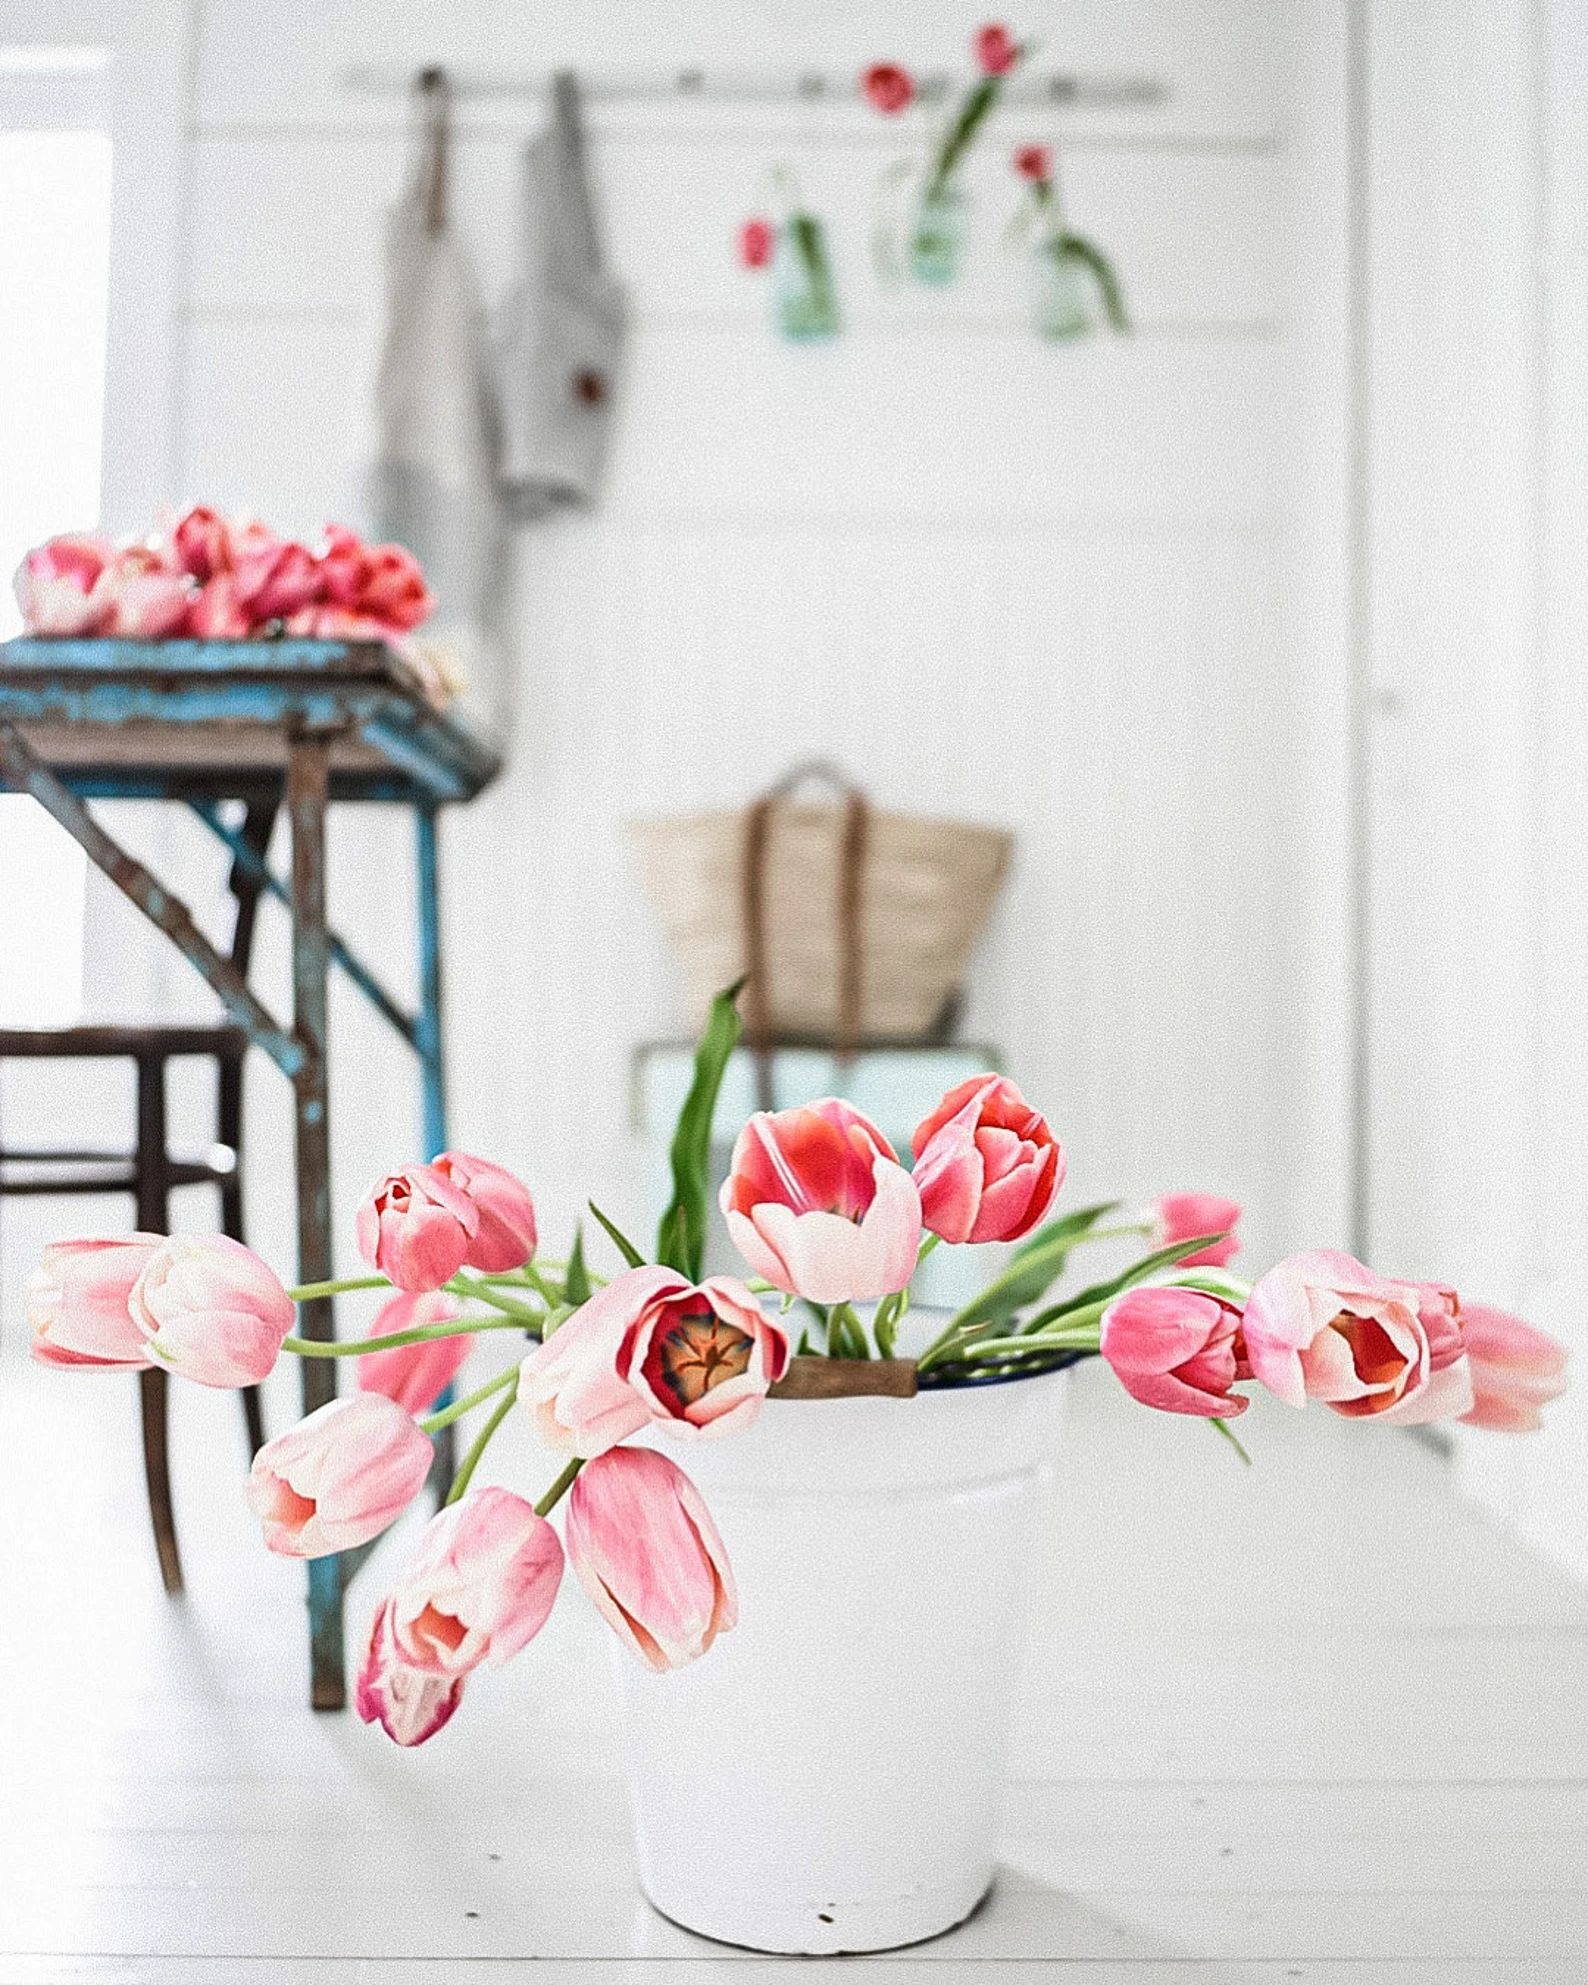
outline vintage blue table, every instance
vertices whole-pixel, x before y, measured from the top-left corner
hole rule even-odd
[[[380,643],[290,640],[230,642],[22,639],[0,644],[0,789],[30,793],[198,970],[230,1014],[294,1086],[298,1277],[305,1285],[332,1277],[326,979],[333,962],[346,973],[414,1052],[422,1077],[426,1155],[446,1145],[437,830],[440,808],[474,798],[501,769],[498,754],[455,708],[436,709],[408,664]],[[291,1028],[276,1019],[198,927],[185,905],[102,829],[85,802],[99,797],[185,803],[219,837],[238,864],[291,909],[293,1005]],[[399,803],[415,815],[420,1004],[411,1014],[326,924],[326,813],[332,801]],[[311,1698],[316,1708],[340,1708],[346,1699],[341,1598],[351,1565],[332,1557],[310,1564]],[[227,801],[286,805],[291,841],[290,874],[281,878],[223,809]],[[335,1394],[335,1359],[303,1361],[303,1406],[309,1412]],[[321,1299],[302,1305],[301,1330],[314,1338],[334,1335],[332,1304]]]

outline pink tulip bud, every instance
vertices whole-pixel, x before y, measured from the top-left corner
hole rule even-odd
[[[1253,1289],[1243,1315],[1243,1335],[1251,1371],[1277,1396],[1296,1407],[1316,1398],[1344,1417],[1377,1417],[1388,1423],[1412,1424],[1461,1416],[1473,1407],[1472,1375],[1461,1344],[1454,1292],[1432,1285],[1390,1281],[1344,1253],[1319,1250],[1293,1255],[1263,1276]]]
[[[385,632],[409,632],[427,618],[435,606],[418,563],[406,548],[395,544],[369,545],[343,526],[327,526],[326,549],[318,560],[326,603],[378,626]]]
[[[400,1289],[414,1293],[438,1289],[462,1268],[478,1232],[479,1214],[474,1202],[434,1166],[420,1163],[387,1175],[368,1192],[356,1214],[356,1240],[361,1257]]]
[[[229,572],[220,572],[204,583],[187,608],[186,632],[194,638],[210,640],[234,640],[247,638],[253,632],[253,622],[239,600],[235,577]]]
[[[1241,1206],[1232,1200],[1196,1191],[1163,1195],[1153,1203],[1152,1246],[1157,1249],[1203,1235],[1224,1234],[1224,1239],[1181,1259],[1182,1268],[1200,1265],[1223,1266],[1239,1251],[1241,1244],[1232,1231],[1241,1214]]]
[[[976,59],[984,74],[990,77],[1002,76],[1010,72],[1021,59],[1022,50],[1020,45],[1014,41],[1006,27],[995,23],[983,26],[975,36],[973,46]]]
[[[195,599],[195,585],[186,575],[163,568],[156,555],[139,547],[119,554],[106,576],[111,610],[104,631],[113,636],[132,639],[162,639],[182,631]]]
[[[460,1371],[475,1343],[472,1334],[460,1334],[372,1352],[357,1359],[357,1383],[361,1391],[384,1396],[415,1416],[428,1411]],[[456,1301],[436,1293],[410,1294],[398,1294],[381,1308],[367,1334],[374,1338],[450,1321],[462,1314]]]
[[[657,1671],[680,1668],[706,1652],[717,1636],[737,1623],[737,1601],[732,1574],[721,1539],[693,1482],[666,1457],[645,1449],[618,1447],[585,1464],[570,1490],[566,1529],[569,1560],[592,1600],[622,1640]]]
[[[1472,1408],[1461,1417],[1469,1424],[1500,1431],[1537,1431],[1542,1425],[1540,1409],[1566,1391],[1567,1352],[1556,1341],[1509,1313],[1482,1305],[1467,1305],[1461,1310],[1460,1323],[1472,1374],[1474,1397]]]
[[[557,1451],[586,1458],[601,1454],[653,1421],[680,1437],[719,1436],[751,1425],[769,1388],[786,1370],[790,1343],[781,1321],[766,1314],[740,1281],[721,1276],[694,1287],[676,1270],[646,1265],[620,1274],[524,1359],[517,1396],[532,1414],[542,1438]]]
[[[753,1115],[740,1134],[719,1199],[732,1240],[754,1271],[778,1288],[820,1303],[872,1300],[904,1288],[914,1271],[921,1233],[921,1210],[918,1189],[879,1130],[844,1101],[828,1098],[802,1108]]]
[[[278,541],[262,530],[256,530],[234,547],[234,570],[238,599],[256,627],[277,619],[284,620],[318,601],[324,583],[317,562],[305,547],[296,543]]]
[[[462,1677],[445,1678],[414,1667],[402,1658],[393,1633],[394,1603],[389,1597],[378,1610],[356,1684],[355,1707],[364,1723],[378,1722],[392,1740],[405,1747],[418,1746],[436,1734],[450,1719],[461,1701],[464,1686]]]
[[[27,553],[15,576],[14,588],[27,634],[62,637],[102,633],[107,630],[113,608],[108,585],[103,582],[116,552],[110,540],[97,532],[61,535]]]
[[[563,1569],[563,1547],[554,1529],[529,1503],[504,1489],[488,1486],[441,1510],[428,1525],[391,1595],[391,1635],[398,1656],[411,1666],[429,1674],[458,1679],[485,1662],[498,1667],[524,1647],[541,1630],[553,1607]]]
[[[861,79],[862,92],[873,108],[885,115],[896,115],[908,107],[915,95],[914,81],[908,71],[896,63],[878,63],[867,69]]]
[[[1065,1174],[1066,1157],[1044,1118],[1027,1104],[1016,1086],[1005,1078],[987,1074],[969,1079],[953,1088],[913,1135],[914,1175],[926,1228],[952,1243],[1012,1241],[1029,1233],[1047,1214]]]
[[[1244,1411],[1249,1401],[1230,1390],[1238,1377],[1247,1376],[1240,1361],[1240,1310],[1221,1297],[1181,1287],[1151,1286],[1129,1289],[1102,1313],[1099,1349],[1128,1393],[1141,1403],[1165,1411],[1208,1417],[1232,1417]]]
[[[1013,166],[1020,176],[1036,184],[1048,182],[1052,177],[1052,154],[1047,146],[1039,144],[1028,144],[1017,148],[1013,155]]]
[[[45,1364],[89,1370],[146,1368],[154,1362],[145,1333],[132,1315],[129,1305],[134,1284],[165,1237],[156,1235],[134,1234],[118,1238],[72,1240],[48,1244],[24,1291],[25,1312],[33,1332],[32,1355]]]
[[[406,1411],[382,1395],[362,1392],[331,1401],[261,1448],[254,1460],[247,1491],[249,1504],[263,1524],[266,1547],[278,1554],[308,1559],[358,1547],[380,1533],[409,1505],[424,1485],[433,1457],[432,1444]]]
[[[294,1320],[294,1306],[273,1271],[253,1252],[227,1236],[175,1236],[163,1241],[144,1266],[131,1292],[130,1309],[147,1336],[150,1353],[174,1373],[210,1387],[229,1388],[259,1383],[271,1372]]]
[[[232,530],[227,520],[212,508],[196,505],[182,516],[172,530],[172,546],[177,567],[203,585],[230,570],[232,561]]]
[[[522,1267],[533,1259],[537,1243],[536,1217],[530,1193],[518,1178],[500,1166],[461,1152],[446,1152],[433,1161],[435,1169],[474,1204],[478,1225],[463,1265],[485,1273],[498,1273]]]
[[[756,216],[746,219],[741,225],[738,238],[739,261],[744,269],[755,271],[767,267],[772,259],[776,242],[776,232],[772,224],[763,217]]]

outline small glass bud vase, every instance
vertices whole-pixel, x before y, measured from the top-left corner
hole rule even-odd
[[[968,200],[963,188],[957,182],[949,181],[927,187],[921,195],[909,242],[910,269],[916,281],[939,288],[953,282],[958,275],[966,240]]]
[[[780,232],[774,271],[777,321],[782,334],[793,342],[810,342],[832,338],[841,330],[836,291],[821,222],[811,215],[797,212]]]
[[[1031,253],[1031,322],[1037,335],[1046,340],[1060,342],[1081,338],[1095,329],[1090,275],[1056,237],[1037,241]]]

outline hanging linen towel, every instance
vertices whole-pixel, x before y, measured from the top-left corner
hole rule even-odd
[[[501,434],[492,355],[474,270],[448,219],[449,91],[444,71],[426,70],[417,78],[424,123],[418,173],[389,217],[386,250],[386,329],[377,387],[377,447],[369,479],[369,504],[380,534],[408,546],[419,560],[438,603],[424,640],[482,717],[502,727],[507,720],[501,673],[505,529],[498,486]]]
[[[578,86],[571,73],[553,78],[551,123],[524,151],[524,269],[504,321],[500,370],[504,434],[502,485],[509,510],[516,519],[533,519],[565,506],[588,506],[596,499],[616,401],[626,317],[623,291],[603,266],[586,163]]]

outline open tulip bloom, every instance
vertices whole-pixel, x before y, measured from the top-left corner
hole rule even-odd
[[[1404,1425],[1451,1418],[1494,1429],[1530,1431],[1565,1384],[1562,1348],[1520,1320],[1431,1281],[1383,1275],[1337,1250],[1292,1254],[1250,1285],[1231,1272],[1240,1206],[1205,1192],[1176,1192],[1131,1209],[1116,1201],[1055,1213],[1067,1160],[1053,1129],[1007,1077],[989,1072],[951,1090],[914,1131],[909,1166],[875,1124],[839,1098],[753,1116],[740,1133],[718,1201],[748,1273],[704,1275],[708,1160],[718,1089],[740,1032],[734,989],[715,1001],[671,1148],[675,1189],[648,1256],[591,1203],[617,1258],[606,1275],[587,1265],[581,1232],[565,1260],[541,1259],[532,1195],[509,1170],[459,1151],[390,1171],[358,1210],[357,1244],[373,1273],[288,1291],[257,1255],[221,1237],[149,1235],[51,1243],[27,1288],[34,1356],[66,1371],[161,1369],[209,1387],[257,1384],[281,1355],[361,1358],[360,1387],[264,1445],[247,1492],[271,1551],[307,1559],[365,1546],[423,1496],[437,1431],[476,1411],[484,1415],[437,1512],[377,1609],[357,1678],[358,1713],[403,1746],[425,1742],[451,1719],[474,1672],[516,1657],[540,1631],[564,1588],[564,1562],[633,1657],[663,1671],[699,1659],[738,1618],[729,1550],[684,1466],[691,1442],[753,1434],[767,1395],[930,1390],[1017,1379],[1101,1355],[1132,1399],[1152,1409],[1205,1419],[1226,1438],[1256,1385],[1298,1409],[1316,1401],[1344,1419]],[[1005,1246],[985,1287],[904,1360],[897,1356],[916,1268],[936,1246]],[[546,1446],[551,1480],[537,1499],[470,1485],[486,1447],[510,1412],[523,1412]],[[385,1292],[372,1334],[328,1343],[289,1335],[294,1302],[370,1289]],[[1133,1239],[1146,1253],[1066,1293],[1058,1285],[1078,1248]],[[503,1367],[447,1404],[422,1412],[502,1332]],[[188,521],[195,575],[216,555],[203,518]],[[571,1489],[560,1536],[549,1518]]]

